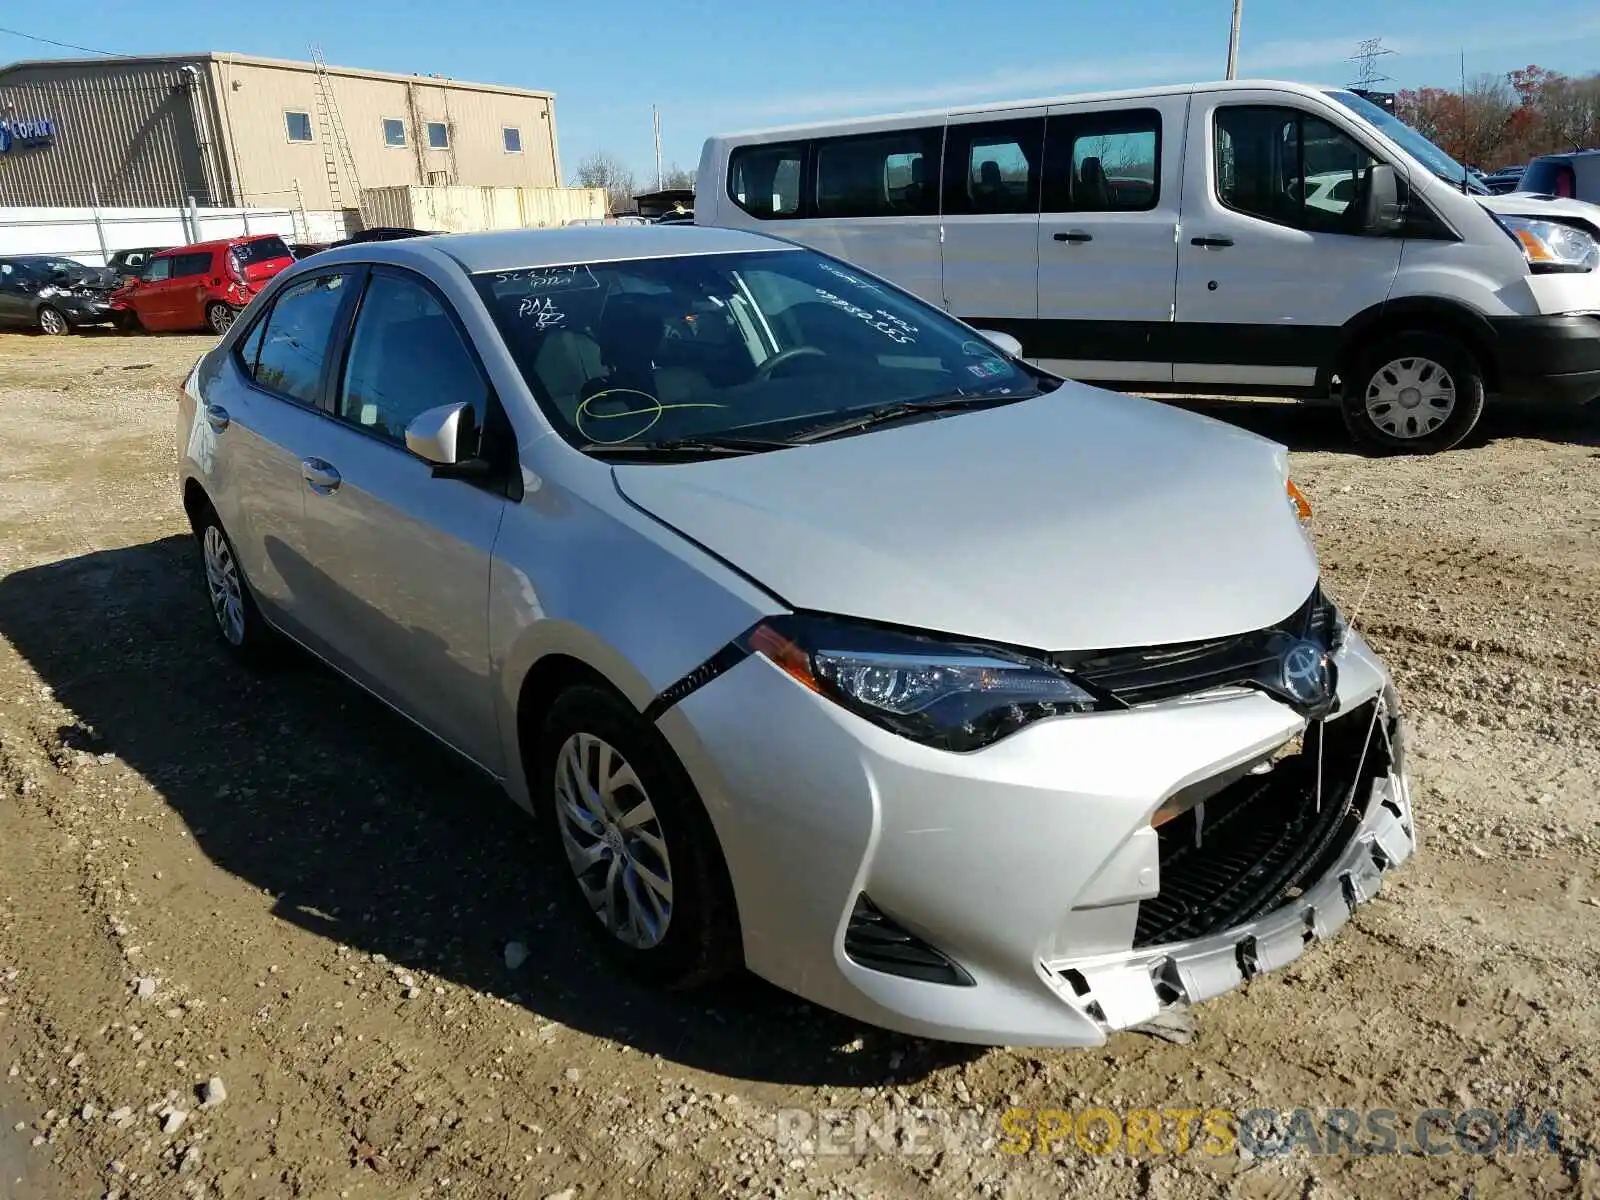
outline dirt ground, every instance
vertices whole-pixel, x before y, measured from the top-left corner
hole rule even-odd
[[[1330,415],[1272,403],[1235,407],[1224,415],[1291,444],[1332,588],[1395,669],[1410,713],[1422,851],[1337,939],[1202,1009],[1191,1045],[1125,1033],[1097,1052],[970,1051],[867,1030],[746,979],[702,997],[656,996],[621,982],[589,955],[587,938],[554,917],[555,884],[535,873],[525,822],[510,804],[373,702],[310,663],[254,678],[227,664],[216,647],[172,483],[174,387],[205,339],[0,336],[0,1113],[0,1196],[68,1200],[90,1197],[531,1197],[870,1196],[1376,1198],[1600,1195],[1600,416],[1501,412],[1476,446],[1431,459],[1371,461],[1348,452]],[[1396,1111],[1402,1139],[1421,1110],[1517,1107],[1559,1115],[1556,1151],[1267,1157],[1247,1152],[1089,1153],[1069,1140],[1049,1153],[1004,1154],[998,1116],[1008,1108],[1384,1108]],[[854,1109],[887,1123],[918,1109],[976,1110],[976,1132],[919,1154],[874,1143],[847,1154],[810,1154],[779,1138],[787,1110]],[[510,970],[504,948],[515,940],[530,957]],[[227,1099],[201,1106],[213,1077]]]

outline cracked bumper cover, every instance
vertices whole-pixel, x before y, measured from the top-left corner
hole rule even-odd
[[[1094,959],[1041,963],[1041,971],[1067,1001],[1106,1032],[1136,1027],[1174,1005],[1197,1004],[1237,988],[1253,976],[1280,969],[1297,959],[1312,942],[1334,937],[1357,908],[1379,894],[1384,876],[1410,858],[1418,845],[1408,786],[1402,768],[1373,783],[1365,818],[1336,864],[1298,899],[1257,920],[1194,941]]]

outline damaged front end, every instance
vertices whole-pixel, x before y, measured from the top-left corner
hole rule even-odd
[[[1157,890],[1139,901],[1131,952],[1040,963],[1041,974],[1060,996],[1105,1032],[1138,1026],[1177,1006],[1197,1004],[1295,960],[1312,941],[1334,936],[1355,909],[1378,893],[1382,876],[1413,855],[1417,841],[1404,765],[1403,730],[1393,689],[1385,687],[1363,703],[1307,722],[1302,731],[1263,754],[1181,789],[1166,799],[1152,820],[1158,845]]]

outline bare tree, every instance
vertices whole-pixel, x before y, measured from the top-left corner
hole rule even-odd
[[[631,211],[634,207],[635,176],[616,156],[604,151],[595,151],[581,161],[573,178],[573,186],[606,189],[608,213]]]
[[[1547,84],[1540,98],[1540,106],[1543,127],[1552,142],[1559,141],[1565,149],[1580,150],[1600,142],[1600,75],[1577,79],[1558,77]]]
[[[663,172],[663,188],[667,190],[694,189],[696,176],[694,171],[674,164]]]
[[[1470,165],[1483,165],[1495,157],[1505,143],[1517,108],[1517,96],[1504,76],[1484,75],[1471,80],[1464,91],[1459,111],[1462,124],[1459,142],[1466,162]]]

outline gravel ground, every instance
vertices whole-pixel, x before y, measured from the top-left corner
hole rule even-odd
[[[171,480],[173,389],[204,339],[84,335],[62,340],[0,335],[0,1103],[0,1195],[34,1195],[12,1181],[26,1164],[47,1197],[511,1197],[888,1196],[1356,1198],[1600,1195],[1600,615],[1600,414],[1499,415],[1476,446],[1433,459],[1374,461],[1351,455],[1328,414],[1258,403],[1225,414],[1292,445],[1332,588],[1393,665],[1410,711],[1423,850],[1332,944],[1199,1010],[1191,1044],[1121,1034],[1099,1052],[1041,1052],[944,1047],[856,1026],[746,979],[697,998],[649,995],[594,965],[583,937],[554,918],[552,883],[532,872],[525,823],[512,806],[375,704],[309,662],[251,678],[217,652]],[[1558,1152],[1260,1157],[1247,1153],[1001,1153],[999,1115],[1005,1108],[1392,1108],[1404,1133],[1418,1111],[1521,1106],[1559,1114]],[[808,1155],[777,1139],[787,1109],[857,1108],[881,1123],[916,1109],[973,1110],[974,1131],[919,1154],[868,1144],[862,1153]],[[527,961],[508,967],[509,942],[527,947]]]

